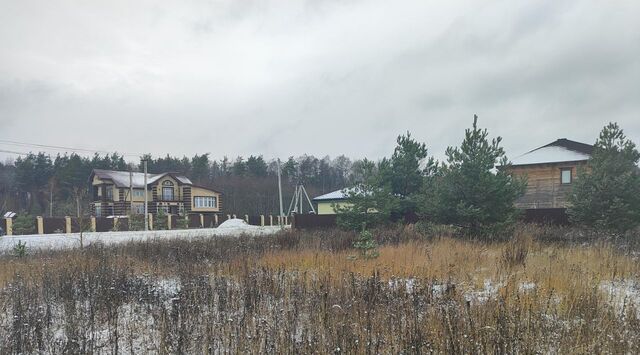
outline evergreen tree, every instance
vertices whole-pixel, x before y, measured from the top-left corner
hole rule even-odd
[[[337,213],[337,223],[341,228],[358,231],[391,221],[391,216],[398,210],[397,199],[391,197],[392,195],[389,186],[381,186],[377,173],[377,168],[374,162],[365,159],[361,161],[362,174],[366,177],[364,181],[351,188],[346,189],[342,191],[347,197],[348,203],[338,205],[334,204],[333,208]]]
[[[398,199],[398,204],[400,208],[398,212],[403,216],[409,213],[414,213],[416,209],[416,201],[426,178],[432,175],[436,169],[435,159],[431,158],[424,162],[427,157],[428,152],[425,143],[420,143],[411,138],[411,134],[408,131],[407,134],[398,136],[397,141],[397,145],[390,159],[384,158],[379,164],[379,185],[389,187],[391,195],[388,197]]]
[[[515,200],[524,193],[526,182],[510,175],[505,168],[509,163],[504,151],[500,145],[501,137],[488,141],[488,131],[477,128],[477,116],[474,115],[473,128],[465,130],[465,137],[460,147],[449,147],[446,151],[447,162],[441,168],[434,179],[426,182],[422,211],[426,217],[440,223],[457,225],[472,233],[486,232],[498,230],[515,222],[518,212],[514,206]]]
[[[637,227],[640,223],[640,175],[637,164],[640,159],[640,155],[634,143],[626,138],[623,132],[616,123],[609,123],[601,132],[593,150],[586,169],[580,169],[571,194],[569,198],[570,205],[568,213],[572,221],[600,229],[618,232],[623,232]]]

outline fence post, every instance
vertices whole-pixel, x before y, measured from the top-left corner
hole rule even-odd
[[[227,216],[227,220],[231,219],[231,215],[228,214]]]
[[[288,225],[288,216],[285,216],[284,219],[284,225]]]
[[[238,217],[234,214],[232,215],[233,219],[236,219]]]
[[[113,220],[113,227],[115,231],[119,230],[119,226],[118,217],[114,217]]]
[[[44,234],[43,221],[43,217],[41,216],[37,216],[37,233],[40,234]]]
[[[11,236],[13,234],[12,223],[12,218],[5,218],[6,224],[6,234],[7,236]]]
[[[273,215],[269,215],[270,225],[271,226],[273,226]]]
[[[200,224],[201,228],[204,228],[204,215],[202,214],[198,215],[200,216]]]
[[[70,234],[72,229],[71,228],[71,217],[67,216],[65,216],[65,225],[66,233],[69,234]]]
[[[149,221],[148,222],[149,230],[153,230],[153,215],[149,213],[148,216]]]
[[[214,214],[214,218],[215,224],[217,227],[219,224],[218,214]]]
[[[171,214],[167,214],[167,228],[168,230],[172,229],[172,216]]]
[[[265,226],[265,217],[264,215],[260,215],[261,226]]]
[[[97,228],[96,227],[96,218],[95,216],[91,216],[90,218],[91,224],[91,230],[92,232],[96,232]]]
[[[245,220],[248,224],[249,222],[249,216],[245,214]]]

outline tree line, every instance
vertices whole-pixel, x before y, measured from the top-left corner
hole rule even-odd
[[[138,162],[128,162],[123,155],[117,153],[87,157],[75,153],[52,155],[40,152],[18,157],[13,162],[0,163],[0,211],[10,210],[34,215],[73,216],[81,209],[78,204],[88,205],[90,193],[78,194],[82,189],[87,190],[90,185],[88,179],[92,169],[131,171],[143,172],[143,160],[147,161],[148,173],[174,172],[186,175],[196,184],[223,192],[223,209],[229,213],[242,214],[276,214],[279,209],[277,183],[277,161],[273,159],[267,161],[261,156],[212,159],[210,154],[197,154],[190,158],[167,155],[163,157],[154,157],[149,154],[142,156]],[[283,193],[287,206],[297,182],[303,183],[311,196],[338,190],[363,180],[362,160],[353,161],[345,156],[317,158],[311,154],[296,157],[292,156],[280,163],[283,182]]]

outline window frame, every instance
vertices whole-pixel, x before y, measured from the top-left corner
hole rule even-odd
[[[215,196],[194,196],[194,208],[218,208],[217,197]]]
[[[560,168],[560,173],[561,171],[560,177],[560,181],[561,185],[569,185],[573,183],[573,168],[569,167],[564,167],[566,168]],[[568,178],[569,176],[568,182],[565,182],[564,177],[564,173],[567,172],[569,173]]]

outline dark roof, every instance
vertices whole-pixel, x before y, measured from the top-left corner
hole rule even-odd
[[[591,155],[593,150],[593,145],[588,144],[570,140],[565,138],[560,138],[553,142],[543,146],[539,148],[533,149],[535,150],[547,147],[556,146],[563,147],[567,149],[575,151],[586,154]]]
[[[129,187],[130,183],[130,172],[126,171],[119,171],[98,169],[94,169],[90,176],[90,180],[94,176],[96,176],[102,180],[110,180],[118,187]],[[181,184],[192,185],[192,183],[186,176],[174,173],[148,174],[147,175],[147,186],[154,183],[163,177],[169,175],[176,179]],[[131,173],[133,188],[144,188],[144,173],[136,172]]]

